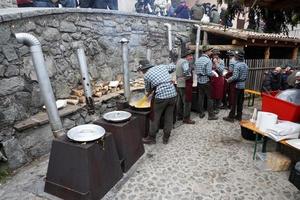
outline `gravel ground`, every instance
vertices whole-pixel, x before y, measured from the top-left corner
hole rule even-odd
[[[104,198],[106,200],[114,199],[119,200],[145,200],[149,199],[184,200],[213,199],[228,200],[232,199],[236,200],[241,199],[300,200],[300,193],[288,180],[289,172],[275,172],[265,171],[256,168],[252,159],[253,147],[253,143],[242,139],[240,135],[240,128],[238,122],[232,123],[224,122],[221,118],[226,115],[228,111],[222,110],[219,115],[220,119],[216,121],[209,121],[205,118],[200,120],[195,113],[193,117],[196,121],[196,125],[183,125],[177,122],[176,127],[173,131],[168,145],[162,144],[161,133],[158,138],[156,145],[146,146],[146,152],[142,158],[135,164],[123,178]],[[53,196],[47,194],[43,192],[44,182],[49,157],[45,157],[20,170],[4,184],[0,186],[0,199],[34,199],[38,200],[43,199],[58,199]],[[252,109],[245,109],[245,118],[249,117]]]

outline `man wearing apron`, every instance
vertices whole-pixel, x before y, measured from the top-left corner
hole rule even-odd
[[[173,125],[173,114],[176,103],[176,99],[177,93],[171,77],[171,73],[175,71],[175,64],[173,63],[166,65],[160,65],[154,66],[150,64],[148,60],[141,60],[140,63],[139,70],[143,72],[144,75],[145,89],[147,93],[146,95],[149,96],[152,94],[150,125],[150,129],[148,137],[142,139],[143,143],[148,144],[156,144],[156,135],[159,129],[160,119],[164,112],[163,143],[167,144],[170,136]],[[171,57],[173,62],[175,62],[177,58]]]
[[[226,81],[235,85],[235,101],[231,106],[230,111],[228,116],[223,118],[225,121],[234,122],[234,120],[236,120],[240,121],[242,118],[243,105],[244,99],[244,95],[245,83],[247,79],[248,75],[248,67],[246,63],[244,61],[244,52],[243,50],[239,50],[234,52],[236,60],[235,66],[234,64],[233,75]]]
[[[213,49],[212,52],[212,60],[213,64],[212,68],[218,75],[218,77],[212,77],[211,80],[212,90],[211,97],[213,100],[213,105],[214,111],[216,114],[219,113],[219,110],[224,91],[224,80],[223,73],[225,66],[224,61],[218,56],[221,54],[219,50],[217,49]]]
[[[182,58],[177,61],[176,68],[176,73],[177,91],[178,95],[177,102],[177,111],[178,120],[183,120],[183,123],[188,124],[195,124],[195,121],[191,120],[190,117],[191,113],[192,95],[193,80],[191,63],[193,62],[193,51],[189,50],[186,51],[182,53]]]
[[[210,58],[210,57],[212,53],[212,48],[208,46],[203,46],[202,53],[203,51],[203,53],[200,58],[197,59],[195,63],[195,71],[197,75],[199,104],[199,115],[200,119],[205,117],[204,108],[204,101],[205,95],[207,98],[207,102],[208,120],[217,120],[218,118],[213,111],[213,102],[211,98],[211,94],[212,90],[211,85],[211,80],[210,82],[211,77],[216,76],[213,72],[212,69],[212,62]]]

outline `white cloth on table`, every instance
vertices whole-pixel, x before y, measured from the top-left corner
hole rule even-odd
[[[288,121],[284,121],[276,124],[272,127],[268,128],[266,131],[267,133],[271,133],[279,136],[292,135],[298,133],[299,135],[300,131],[300,124],[299,124],[292,122]]]
[[[269,137],[277,142],[282,140],[291,139],[295,139],[299,137],[300,131],[300,124],[288,121],[282,121],[277,124],[276,124],[272,127],[267,129],[266,132],[266,133],[268,136]]]

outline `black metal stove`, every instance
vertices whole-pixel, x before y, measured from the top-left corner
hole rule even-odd
[[[49,163],[45,184],[45,192],[49,193],[56,196],[64,199],[89,200],[100,199],[122,178],[123,174],[119,162],[114,141],[111,133],[107,133],[102,140],[91,142],[85,144],[73,142],[68,139],[66,135],[53,140]]]
[[[137,125],[139,130],[140,130],[141,137],[147,137],[149,133],[149,126],[150,122],[149,121],[149,117],[150,111],[136,110],[129,108],[124,109],[124,110],[129,112],[133,114],[137,119],[138,121],[138,125]]]
[[[139,121],[136,117],[132,116],[128,121],[116,123],[110,122],[107,121],[102,118],[94,122],[94,124],[101,126],[107,131],[111,132],[115,141],[118,154],[121,166],[124,172],[127,172],[130,168],[144,153],[145,152],[144,147],[141,140],[141,135],[139,127]]]

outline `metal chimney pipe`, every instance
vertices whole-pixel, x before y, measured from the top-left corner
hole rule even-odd
[[[147,48],[146,56],[147,60],[151,63],[151,49],[149,48]]]
[[[122,38],[120,42],[122,46],[122,52],[123,64],[123,68],[124,86],[124,94],[127,102],[131,101],[130,100],[130,78],[129,74],[128,57],[128,45],[129,41],[125,38]]]
[[[80,69],[81,74],[82,78],[82,82],[84,89],[86,100],[86,102],[88,113],[89,114],[91,115],[95,113],[94,100],[93,102],[92,93],[92,86],[90,82],[88,69],[87,65],[86,58],[84,51],[82,48],[78,48],[80,49],[77,49],[77,53]]]
[[[168,30],[168,47],[169,51],[172,51],[172,35],[171,28],[171,24],[167,23],[165,23],[164,26],[166,26]]]
[[[30,34],[26,33],[16,33],[15,36],[18,42],[30,47],[30,51],[32,56],[33,62],[34,67],[36,72],[42,96],[43,97],[50,123],[54,137],[58,137],[63,135],[65,133],[62,124],[56,105],[56,103],[52,88],[50,82],[45,64],[43,55],[40,43],[36,37]]]
[[[201,29],[200,25],[196,24],[193,25],[197,28],[196,41],[196,45],[195,56],[195,60],[199,58],[199,52],[200,38],[200,33]]]

